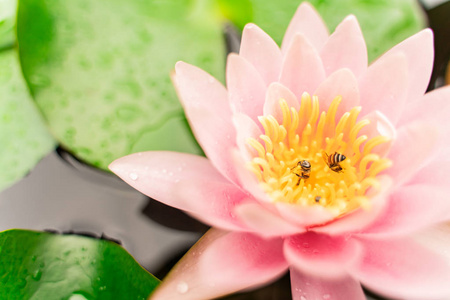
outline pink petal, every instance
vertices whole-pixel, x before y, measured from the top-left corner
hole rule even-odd
[[[305,231],[305,228],[290,223],[275,213],[268,210],[262,207],[261,204],[253,203],[247,203],[236,207],[235,212],[240,220],[244,224],[254,232],[257,232],[259,236],[268,237],[273,237],[289,235],[300,233]]]
[[[322,278],[338,278],[346,275],[346,269],[356,261],[359,257],[360,247],[357,241],[353,239],[347,239],[343,237],[332,237],[327,235],[310,232],[289,237],[285,241],[284,248],[284,252],[287,260],[298,270],[309,275],[318,276]]]
[[[414,177],[413,176],[409,182],[408,180],[408,185],[426,185],[431,188],[438,187],[436,188],[449,187],[449,178],[450,162],[449,157],[437,157],[435,160],[426,165],[416,173]]]
[[[337,26],[335,31],[331,35],[322,49],[321,54],[322,59],[327,75],[328,75],[342,68],[349,68],[357,78],[367,69],[367,51],[366,44],[357,20],[354,16],[348,16]]]
[[[300,107],[299,102],[294,94],[286,87],[280,83],[274,82],[268,88],[266,93],[266,97],[263,110],[264,116],[271,115],[282,125],[283,119],[283,114],[279,103],[280,99],[284,99],[289,107],[293,107],[298,111]]]
[[[271,198],[263,191],[257,178],[252,172],[247,169],[246,164],[247,162],[239,151],[233,149],[232,154],[235,169],[237,174],[241,185],[245,190],[251,194],[257,199],[265,203],[271,203]]]
[[[211,226],[227,230],[249,230],[236,216],[234,211],[236,207],[243,203],[251,203],[255,200],[245,194],[233,184],[224,184],[221,182],[208,181],[206,178],[201,182],[187,178],[174,186],[173,198],[179,199],[180,202],[187,204],[185,209],[199,220]]]
[[[292,223],[299,225],[303,227],[307,227],[312,225],[316,225],[324,223],[334,219],[336,216],[331,213],[330,211],[323,207],[318,205],[316,206],[304,206],[279,202],[275,205],[279,212],[282,217]]]
[[[165,204],[196,214],[202,220],[210,224],[224,228],[237,230],[244,227],[233,215],[234,206],[248,200],[248,196],[242,192],[234,185],[225,179],[211,164],[206,158],[189,154],[170,152],[145,152],[125,156],[115,161],[110,165],[110,169],[126,182],[139,191]]]
[[[378,136],[382,136],[386,137],[391,141],[375,146],[371,152],[377,154],[381,157],[386,156],[390,149],[394,140],[396,139],[396,130],[392,123],[388,120],[384,114],[379,111],[373,111],[367,115],[362,118],[362,120],[369,120],[371,123],[364,127],[360,130],[359,135],[366,135],[369,140]]]
[[[416,121],[418,119],[438,125],[441,132],[441,139],[448,140],[450,137],[450,121],[449,117],[450,111],[450,86],[446,86],[432,91],[424,96],[415,101],[411,101],[407,106],[401,120],[401,124],[405,124]]]
[[[407,181],[425,165],[429,162],[435,152],[439,136],[437,128],[426,123],[421,122],[417,122],[401,128],[397,131],[397,137],[392,146],[388,156],[393,161],[393,165],[385,171],[388,174],[393,177],[394,181],[397,186]]]
[[[247,24],[244,28],[242,35],[241,45],[239,54],[253,65],[261,75],[267,85],[278,80],[279,74],[281,69],[282,57],[281,52],[278,46],[269,35],[267,35],[264,31],[254,24]]]
[[[287,270],[287,265],[282,252],[282,241],[278,239],[270,240],[264,240],[253,235],[244,233],[228,233],[212,229],[208,232],[178,263],[155,291],[151,298],[153,300],[187,300],[210,299],[244,289],[257,287],[274,280]]]
[[[339,106],[336,115],[337,118],[341,117],[345,112],[350,111],[354,107],[359,105],[360,97],[356,78],[349,69],[339,69],[339,70],[330,75],[325,81],[321,83],[314,93],[314,94],[318,96],[320,105],[320,111],[326,111],[335,97],[340,96],[342,97],[342,101]]]
[[[428,86],[433,66],[434,55],[433,38],[433,32],[429,29],[425,29],[405,40],[391,49],[385,54],[382,56],[389,56],[393,53],[399,52],[403,52],[406,56],[408,68],[408,75],[407,98],[409,101],[424,94]]]
[[[388,196],[390,192],[392,184],[391,179],[383,175],[378,177],[382,189],[374,196],[370,200],[370,207],[365,209],[361,208],[351,213],[326,224],[322,226],[318,226],[310,229],[318,232],[333,235],[338,235],[359,232],[366,228],[378,218],[382,212],[386,204]]]
[[[394,125],[399,120],[406,101],[408,78],[408,68],[406,56],[402,53],[394,53],[392,54],[383,56],[372,64],[364,75],[360,79],[360,92],[362,111],[363,115],[376,110],[381,111]]]
[[[247,143],[247,139],[253,137],[251,138],[259,139],[259,137],[262,133],[258,126],[251,118],[244,114],[235,114],[233,117],[233,122],[235,126],[237,133],[237,144],[241,154],[245,160],[250,161],[253,157],[258,156],[257,151]]]
[[[366,298],[359,282],[348,276],[344,276],[336,279],[323,278],[306,275],[302,272],[291,267],[290,270],[292,295],[294,300],[316,299],[331,300],[366,300]]]
[[[322,48],[326,41],[328,37],[328,31],[323,21],[312,5],[304,1],[299,7],[296,12],[289,25],[284,37],[282,44],[282,51],[286,53],[295,35],[299,33],[303,34],[318,51]]]
[[[450,193],[450,188],[437,188],[432,186],[422,185],[415,185],[403,187],[391,195],[390,200],[385,210],[379,218],[368,228],[364,230],[364,233],[371,234],[392,236],[393,235],[405,235],[440,222],[450,220],[450,201],[447,200]]]
[[[450,269],[448,264],[443,257],[408,238],[393,240],[361,240],[364,248],[362,260],[358,266],[351,270],[351,274],[362,282],[362,284],[375,291],[388,297],[406,299],[449,299],[450,293],[450,287],[448,283],[450,280]]]
[[[238,179],[230,162],[230,147],[235,147],[236,133],[231,121],[231,110],[227,100],[228,94],[225,88],[214,78],[202,70],[191,65],[182,62],[178,62],[175,69],[176,73],[173,77],[176,88],[188,119],[192,129],[199,143],[206,154],[213,164],[225,177],[234,182]]]
[[[228,56],[227,67],[227,86],[229,94],[229,100],[234,112],[246,114],[254,120],[257,121],[257,117],[263,114],[262,110],[265,98],[266,85],[258,72],[253,65],[240,56],[232,53]]]
[[[317,51],[302,34],[296,34],[293,38],[289,48],[287,50],[283,64],[280,78],[280,82],[288,88],[300,99],[302,94],[305,92],[312,94],[320,83],[325,79],[325,73],[321,59]]]

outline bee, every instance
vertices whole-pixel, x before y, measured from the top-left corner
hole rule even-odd
[[[343,169],[340,165],[339,163],[345,160],[347,158],[344,155],[337,152],[335,152],[331,155],[330,156],[325,152],[323,152],[323,157],[329,168],[333,171],[338,173],[342,171]]]
[[[305,160],[302,160],[298,162],[296,167],[298,167],[301,169],[301,173],[299,174],[294,172],[295,175],[299,177],[299,179],[297,183],[298,186],[299,184],[301,179],[307,179],[310,177],[311,169],[311,165],[309,161]]]

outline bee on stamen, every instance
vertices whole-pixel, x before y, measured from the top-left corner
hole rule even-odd
[[[301,170],[300,174],[295,172],[293,172],[295,175],[299,177],[297,184],[298,186],[299,184],[301,179],[307,179],[310,177],[311,169],[311,165],[309,161],[305,160],[302,160],[298,162],[296,167],[299,167]]]
[[[340,165],[340,163],[346,159],[346,156],[337,152],[335,152],[331,155],[327,155],[326,151],[322,153],[324,159],[328,166],[332,171],[337,172],[337,173],[342,172],[343,168]]]

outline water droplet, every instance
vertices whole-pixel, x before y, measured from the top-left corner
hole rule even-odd
[[[186,294],[184,293],[188,292],[189,288],[188,284],[185,282],[182,282],[178,283],[178,284],[176,288],[177,292],[179,292],[181,294]]]
[[[37,269],[32,276],[32,279],[36,281],[39,281],[41,279],[42,275],[42,271],[41,269]]]
[[[87,300],[89,299],[84,296],[80,294],[74,294],[70,296],[68,300]]]
[[[99,290],[102,291],[106,290],[106,286],[103,286],[99,287]]]
[[[133,181],[138,179],[138,175],[135,173],[130,173],[129,176],[132,181],[133,179]]]
[[[27,283],[26,279],[21,278],[21,280],[20,278],[17,282],[17,287],[20,288],[24,288],[27,284]]]
[[[308,299],[304,296],[302,296],[301,295],[300,300],[306,300]]]
[[[331,297],[331,295],[329,294],[324,294],[323,297],[323,299],[330,299]]]
[[[30,83],[35,86],[44,87],[46,87],[50,85],[51,83],[50,79],[48,76],[39,74],[35,74],[30,77]]]
[[[130,105],[123,105],[116,110],[116,114],[117,118],[124,122],[125,122],[129,123],[133,121],[139,116],[140,112],[138,108]]]
[[[306,242],[302,244],[304,248],[309,248],[310,247],[309,243],[306,243]]]

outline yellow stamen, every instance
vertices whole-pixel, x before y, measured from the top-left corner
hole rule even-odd
[[[289,107],[285,99],[280,99],[279,103],[282,113],[282,120],[277,120],[272,116],[262,116],[258,118],[265,132],[258,139],[249,138],[246,143],[254,150],[255,156],[248,164],[248,169],[255,174],[263,190],[271,196],[272,201],[297,204],[306,206],[319,205],[328,209],[337,216],[341,216],[361,207],[365,209],[370,208],[370,199],[368,190],[372,197],[374,192],[379,191],[380,185],[377,176],[391,165],[391,161],[382,157],[374,151],[379,145],[389,142],[389,138],[382,136],[377,136],[370,139],[365,135],[360,134],[361,130],[371,122],[367,120],[357,121],[361,108],[355,107],[342,115],[336,123],[336,114],[343,97],[338,96],[334,98],[327,111],[320,111],[319,99],[304,92],[299,110]],[[332,169],[327,158],[336,152],[345,155],[346,159],[337,163],[342,169],[337,168]],[[307,160],[311,165],[311,169],[306,173],[298,163],[303,160]]]

